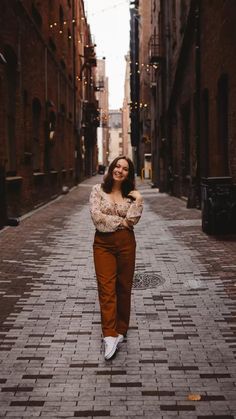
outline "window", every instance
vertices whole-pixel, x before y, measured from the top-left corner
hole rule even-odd
[[[176,44],[176,1],[174,0],[172,0],[172,48],[175,48]]]
[[[7,123],[6,127],[7,131],[6,138],[7,136],[7,157],[6,168],[7,174],[12,176],[16,175],[17,162],[16,161],[16,100],[17,78],[17,59],[14,52],[10,47],[6,46],[4,53],[7,63],[4,67],[5,71],[6,91],[6,98],[5,96],[6,104],[6,109]]]
[[[40,124],[41,110],[41,106],[40,102],[36,97],[33,101],[32,106],[32,142],[33,162],[33,169],[36,173],[40,171]]]
[[[182,167],[183,171],[182,174],[184,177],[190,174],[190,105],[189,103],[185,105],[184,105],[182,109],[182,142],[183,158],[182,162],[183,166]]]
[[[64,14],[62,6],[60,5],[59,9],[59,13],[60,29],[64,30],[63,29],[64,19]]]

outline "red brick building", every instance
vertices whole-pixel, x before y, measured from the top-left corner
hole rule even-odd
[[[225,175],[232,176],[236,184],[236,71],[235,73],[236,63],[235,47],[236,39],[236,3],[234,0],[201,2],[200,17],[201,79],[201,137],[202,170],[203,174],[214,176],[220,176]]]
[[[83,1],[65,0],[54,1],[50,0],[39,1],[25,0],[1,0],[0,5],[0,207],[0,226],[4,225],[9,217],[17,217],[58,195],[64,186],[70,187],[84,178],[92,175],[96,168],[97,163],[96,128],[99,122],[98,107],[94,90],[94,73],[93,68],[96,64],[96,58],[91,39],[90,30],[85,17]]]
[[[151,130],[153,174],[153,183],[163,191],[169,191],[177,196],[186,197],[189,206],[200,206],[201,182],[202,177],[230,176],[236,184],[236,77],[235,69],[236,63],[235,49],[236,33],[236,0],[153,0],[151,4],[151,35],[149,45],[149,63],[152,67],[150,72],[152,93],[151,112]]]

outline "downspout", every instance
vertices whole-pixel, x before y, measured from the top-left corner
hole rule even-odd
[[[168,154],[169,153],[170,135],[170,121],[169,106],[168,106],[170,98],[171,82],[171,71],[170,73],[171,65],[170,58],[172,54],[172,48],[170,36],[170,11],[169,6],[166,9],[165,35],[166,37],[165,41],[166,47],[166,58],[165,67],[166,75],[165,86],[166,90],[164,92],[163,101],[164,99],[163,105],[165,126],[164,127],[165,132],[164,133],[164,143],[163,145],[164,149],[163,166],[164,164],[163,171],[163,179],[161,179],[161,183],[160,188],[163,191],[167,191],[168,173],[168,169],[170,157]]]
[[[200,104],[201,98],[201,64],[200,35],[200,0],[196,0],[195,15],[195,78],[196,88],[195,111],[195,123],[196,153],[196,207],[200,209],[201,189],[201,160],[200,149],[201,151],[200,144],[200,112],[201,102]]]
[[[4,155],[3,155],[1,156],[0,157],[0,229],[4,227],[7,223],[7,204],[6,183],[5,162]],[[7,63],[6,59],[2,53],[0,53],[0,64],[2,65],[6,65]],[[2,102],[3,103],[1,95],[2,93],[2,88],[1,90],[2,85],[1,72],[0,74],[0,98]]]
[[[47,53],[47,48],[45,45],[45,103],[47,103],[48,97],[48,74],[47,76],[48,65],[47,58],[48,60]]]
[[[72,26],[72,33],[73,51],[73,86],[74,94],[73,103],[73,107],[74,119],[73,117],[74,127],[76,131],[77,129],[77,124],[76,105],[76,56],[75,37],[75,32],[76,24],[75,26],[74,22]],[[73,22],[75,21],[76,20],[75,1],[73,0],[72,2],[73,18]]]
[[[73,62],[72,61],[73,71],[73,129],[74,127],[73,132],[75,137],[74,140],[74,157],[75,179],[76,185],[79,181],[79,169],[78,165],[79,151],[79,140],[80,142],[79,133],[79,128],[77,125],[77,95],[76,74],[76,44],[75,40],[76,34],[76,26],[74,23],[76,20],[77,14],[77,10],[75,10],[75,2],[76,1],[72,0],[72,11],[73,15],[72,32],[72,49],[73,47],[72,54],[73,54],[72,58]],[[77,30],[78,32],[78,27]]]
[[[194,0],[193,6],[194,20],[194,37],[195,59],[195,85],[194,106],[195,128],[195,151],[196,155],[194,167],[192,169],[191,182],[189,190],[189,194],[187,204],[187,208],[200,208],[201,196],[201,166],[200,143],[200,126],[201,86],[201,78],[200,45],[200,0]]]

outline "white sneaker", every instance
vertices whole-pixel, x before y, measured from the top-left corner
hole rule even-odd
[[[118,334],[117,341],[117,348],[124,340],[124,336],[122,334]]]
[[[108,360],[112,358],[112,357],[115,353],[117,349],[117,345],[118,337],[109,336],[104,338],[105,348],[105,359]]]

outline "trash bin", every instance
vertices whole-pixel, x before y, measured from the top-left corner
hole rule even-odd
[[[101,164],[99,164],[98,169],[98,174],[104,174],[105,172],[106,166]]]
[[[236,233],[236,184],[233,184],[232,187],[232,198],[231,215],[231,220],[232,232],[235,233]]]
[[[234,187],[231,177],[205,177],[207,178],[202,178],[201,191],[202,226],[203,232],[214,235],[231,233],[235,232],[235,221],[236,205]]]

